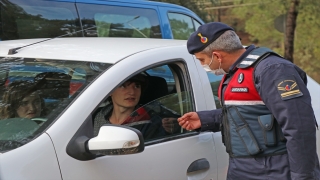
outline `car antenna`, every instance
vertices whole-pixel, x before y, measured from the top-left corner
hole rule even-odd
[[[130,22],[133,21],[141,17],[139,16],[135,16],[134,18],[126,22],[124,23],[126,23],[131,27],[138,32],[143,36],[146,38],[149,38],[147,36],[134,26],[128,22]]]
[[[70,35],[83,31],[93,28],[97,27],[95,26],[81,30],[69,33],[62,35],[52,38],[46,39],[41,41],[26,45],[21,47],[13,48],[9,49],[8,54],[8,55],[12,55],[17,53],[17,50],[21,49],[25,47],[29,46],[43,42],[57,38],[63,37],[69,35]]]

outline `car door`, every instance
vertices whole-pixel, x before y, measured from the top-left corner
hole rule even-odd
[[[171,106],[173,103],[165,97],[174,97],[178,99],[176,112],[180,114],[190,111],[201,110],[205,110],[214,105],[214,100],[210,88],[210,84],[204,71],[199,72],[197,68],[202,67],[192,57],[187,51],[185,47],[173,47],[168,48],[160,48],[138,53],[124,59],[117,63],[106,71],[87,88],[58,119],[47,132],[50,136],[55,147],[63,179],[174,179],[217,179],[217,166],[214,137],[215,136],[212,132],[180,131],[175,134],[169,134],[149,141],[145,140],[145,148],[143,152],[137,154],[123,155],[107,155],[88,160],[74,158],[67,154],[66,150],[70,142],[76,136],[83,136],[78,132],[88,130],[92,125],[92,115],[95,111],[108,96],[112,90],[122,84],[125,80],[138,73],[145,72],[149,72],[149,76],[155,76],[162,77],[168,85],[168,94],[161,97],[163,99],[162,104]],[[161,70],[164,69],[170,69],[170,73]],[[170,88],[176,90],[170,92]]]

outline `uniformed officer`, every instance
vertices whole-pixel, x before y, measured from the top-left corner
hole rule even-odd
[[[319,163],[316,148],[316,122],[311,103],[311,98],[306,86],[307,82],[307,74],[294,64],[278,55],[270,49],[253,45],[243,48],[239,38],[231,27],[219,22],[213,22],[202,25],[188,39],[187,46],[189,53],[194,55],[200,62],[204,69],[217,75],[224,75],[219,88],[219,98],[223,109],[187,113],[178,119],[180,125],[187,130],[198,130],[205,131],[210,130],[214,132],[221,131],[224,144],[229,155],[229,165],[227,179],[237,180],[241,179],[245,180],[252,179],[259,180],[266,179],[275,180],[304,179],[308,180],[320,179]]]

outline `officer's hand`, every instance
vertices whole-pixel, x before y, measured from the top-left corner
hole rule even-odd
[[[184,114],[182,117],[178,118],[179,125],[183,128],[187,130],[192,130],[197,129],[201,127],[201,123],[198,115],[196,112],[191,112]]]

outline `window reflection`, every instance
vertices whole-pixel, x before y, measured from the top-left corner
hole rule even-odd
[[[178,39],[187,40],[189,37],[195,30],[191,17],[182,14],[174,13],[168,13],[170,24],[174,38],[174,39]]]
[[[78,94],[97,76],[110,66],[109,64],[88,62],[54,60],[50,60],[27,58],[0,58],[0,109],[0,151],[10,150],[18,147],[28,142],[41,133],[59,116]]]
[[[38,1],[30,0],[26,1],[22,0],[7,0],[1,1],[0,8],[0,24],[2,27],[0,33],[0,40],[24,39],[33,38],[50,38],[57,37],[62,35],[73,36],[82,36],[82,33],[68,34],[73,33],[81,29],[79,25],[76,11],[73,3],[56,2],[48,1]]]
[[[218,91],[220,83],[221,80],[223,76],[219,76],[212,74],[214,73],[207,72],[208,79],[209,79],[213,95],[215,100],[216,108],[221,108],[221,106],[218,96]]]
[[[125,7],[104,5],[84,4],[78,4],[77,8],[78,7],[82,24],[85,31],[84,35],[90,37],[122,37],[145,38],[162,38],[158,16],[156,11],[152,9],[140,8]]]

